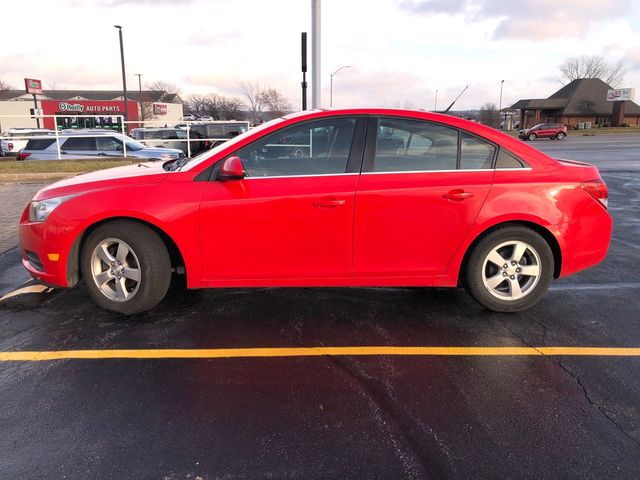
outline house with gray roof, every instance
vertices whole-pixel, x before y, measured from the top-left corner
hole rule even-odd
[[[633,101],[615,102],[607,101],[607,91],[613,87],[597,78],[576,79],[545,99],[521,99],[510,107],[520,111],[520,122],[521,128],[528,128],[539,123],[562,123],[574,129],[578,123],[589,122],[594,126],[609,126],[619,124],[623,124],[636,126],[640,124],[640,106]]]

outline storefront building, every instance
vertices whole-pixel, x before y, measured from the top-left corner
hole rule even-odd
[[[44,90],[41,95],[37,95],[37,107],[34,105],[33,96],[22,90],[8,90],[0,92],[0,132],[10,128],[45,128],[74,129],[81,128],[121,130],[121,122],[125,113],[124,102],[121,91],[113,91]],[[129,122],[148,121],[144,126],[160,126],[176,124],[182,120],[183,112],[182,101],[178,95],[157,91],[128,92],[128,118]],[[30,113],[36,107],[44,117],[37,118]],[[142,126],[140,123],[127,123],[127,130]],[[46,115],[61,115],[55,119]]]

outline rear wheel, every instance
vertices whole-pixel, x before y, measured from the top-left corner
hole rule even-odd
[[[565,138],[566,134],[563,132],[559,132],[558,134],[557,132],[556,138],[559,140],[561,140]]]
[[[536,139],[537,137],[537,135],[533,133],[532,133],[528,135],[528,140],[532,141]]]
[[[548,288],[553,276],[554,264],[552,251],[546,241],[535,231],[527,227],[512,225],[495,230],[480,241],[471,253],[463,277],[464,286],[470,295],[479,303],[487,309],[498,312],[515,312],[529,308],[540,300]]]
[[[82,273],[89,292],[93,299],[101,308],[129,315],[147,310],[158,304],[164,297],[168,289],[171,278],[171,262],[166,246],[160,237],[150,228],[132,221],[123,220],[110,222],[102,225],[89,235],[82,249],[81,260]]]

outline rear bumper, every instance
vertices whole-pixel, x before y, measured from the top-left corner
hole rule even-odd
[[[597,216],[571,222],[557,226],[558,230],[556,237],[559,241],[562,252],[562,264],[560,277],[567,276],[598,264],[606,257],[610,242],[613,222],[611,216],[602,208],[602,212]]]

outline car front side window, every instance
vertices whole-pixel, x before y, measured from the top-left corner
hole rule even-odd
[[[307,122],[280,130],[254,142],[233,154],[241,158],[248,177],[301,176],[336,174],[346,173],[356,122],[356,118],[340,117]]]

